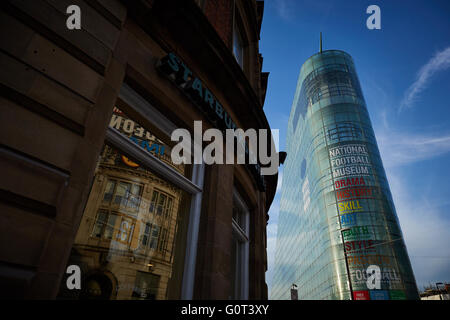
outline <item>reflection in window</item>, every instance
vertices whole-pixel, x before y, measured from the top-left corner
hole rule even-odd
[[[242,207],[237,206],[233,206],[233,219],[235,223],[237,223],[242,230],[245,230],[245,212]]]
[[[128,243],[131,238],[132,233],[134,229],[134,220],[125,217],[114,212],[110,213],[102,210],[98,212],[93,229],[91,237],[102,238],[107,240],[111,240],[113,239],[124,243]]]
[[[111,200],[112,199],[115,187],[115,181],[113,180],[108,180],[107,186],[105,192],[103,200],[104,202],[109,203]]]
[[[152,195],[152,199],[149,208],[149,212],[151,213],[155,213],[158,215],[162,215],[167,218],[170,217],[172,208],[173,198],[173,197],[168,196],[168,195],[156,190],[154,190]]]
[[[103,204],[111,204],[111,200],[114,199],[112,204],[118,206],[134,210],[138,209],[140,201],[142,190],[142,186],[140,185],[129,183],[130,182],[118,181],[113,179],[109,179],[106,188],[103,199]]]
[[[114,280],[112,294],[99,296],[103,298],[124,299],[164,299],[179,296],[181,281],[171,279],[180,279],[184,265],[184,253],[185,239],[178,236],[188,225],[179,223],[180,219],[186,219],[190,208],[190,198],[187,193],[144,167],[133,168],[123,164],[121,153],[106,145],[102,151],[100,161],[97,167],[91,190],[72,250],[72,254],[68,263],[82,266],[82,272],[87,274],[102,269],[102,275]],[[81,298],[83,294],[61,291],[60,298]],[[84,298],[94,298],[99,295],[84,294]],[[88,283],[84,282],[80,285],[85,288]]]
[[[149,273],[138,271],[137,274],[135,283],[132,295],[133,299],[142,300],[156,300],[159,285],[160,277],[156,275]]]
[[[239,65],[243,68],[244,60],[244,51],[242,38],[237,25],[235,22],[233,33],[233,53]]]
[[[155,224],[150,223],[146,223],[144,232],[141,238],[141,242],[143,247],[153,250],[157,250],[161,252],[165,251],[167,247],[167,228],[162,228]]]
[[[159,241],[158,251],[163,252],[165,252],[167,248],[168,232],[169,231],[165,228],[163,228],[161,234]]]
[[[93,231],[92,233],[93,237],[95,237],[99,238],[102,236],[104,229],[105,228],[108,215],[107,214],[105,211],[99,211],[97,216]]]
[[[108,216],[107,224],[105,225],[103,234],[104,238],[108,239],[108,240],[112,239],[113,234],[115,226],[116,218],[118,217],[113,213]]]

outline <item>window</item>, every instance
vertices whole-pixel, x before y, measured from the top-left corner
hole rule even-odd
[[[167,250],[168,238],[168,228],[163,228],[155,224],[150,223],[146,223],[143,233],[141,237],[141,243],[143,247],[152,250],[157,250],[163,254]]]
[[[98,213],[92,234],[93,237],[101,238],[104,233],[104,229],[106,228],[108,216],[108,213],[104,211],[99,211]]]
[[[307,108],[313,104],[323,99],[338,96],[351,96],[364,102],[358,78],[355,73],[350,70],[347,65],[339,64],[328,64],[311,71],[305,78],[301,85],[299,97],[293,119],[294,131],[295,131],[299,117],[302,116],[303,119],[306,114]]]
[[[155,213],[158,215],[162,215],[167,218],[170,218],[171,214],[172,207],[173,201],[173,197],[170,196],[160,191],[156,190],[154,190],[152,195],[152,199],[149,208],[149,212],[151,213]]]
[[[196,4],[199,6],[202,11],[203,11],[205,6],[206,0],[195,0]]]
[[[159,240],[158,251],[162,252],[163,253],[165,252],[167,248],[168,230],[165,228],[163,228],[161,232],[160,238]]]
[[[159,286],[160,276],[149,273],[143,272],[138,271],[137,274],[135,284],[133,289],[132,298],[138,300],[154,300],[156,299]]]
[[[165,157],[162,153],[170,155],[170,148],[162,142],[170,140],[170,133],[177,127],[143,98],[125,84],[120,91],[120,105],[133,109],[135,113],[146,119],[147,124],[145,128],[116,107],[106,134],[106,140],[98,162],[90,192],[73,245],[73,249],[68,264],[80,265],[85,273],[100,272],[100,277],[111,279],[111,284],[90,281],[99,291],[112,292],[104,298],[119,299],[192,299],[199,223],[204,169],[203,165],[186,166],[172,164],[169,156]],[[68,292],[62,284],[59,298],[73,299],[83,297],[77,292]],[[161,136],[155,137],[150,130],[155,127]],[[80,286],[87,288],[90,280],[86,278]],[[153,148],[147,148],[147,145],[158,145],[158,152],[154,152]]]
[[[136,224],[136,216],[140,206],[142,190],[142,185],[116,179],[108,178],[100,206],[91,233],[91,237],[109,240],[113,240],[118,241],[124,244],[129,244]],[[106,154],[109,147],[105,147],[103,154]]]
[[[109,179],[104,193],[103,200],[104,205],[120,207],[129,210],[134,211],[138,210],[141,199],[142,185],[134,184],[130,182],[123,181],[119,181],[115,179]]]
[[[135,227],[136,221],[135,219],[129,218],[119,213],[115,212],[109,212],[102,210],[100,210],[97,215],[91,235],[91,237],[104,239],[109,240],[114,240],[124,244],[129,244],[132,239],[133,232]]]
[[[241,34],[238,27],[236,23],[234,24],[233,33],[233,53],[239,65],[240,65],[243,70],[244,67],[244,50],[242,38]]]
[[[156,249],[158,241],[160,227],[154,224],[148,223],[146,223],[142,238],[142,245],[151,249]]]
[[[248,299],[249,275],[248,277],[249,267],[249,212],[244,202],[238,193],[234,190],[233,195],[233,208],[232,227],[233,231],[231,249],[231,286],[230,299]]]
[[[362,130],[355,125],[354,123],[350,122],[340,122],[333,126],[328,129],[328,140],[331,142],[349,141],[354,140],[358,140],[362,139]]]

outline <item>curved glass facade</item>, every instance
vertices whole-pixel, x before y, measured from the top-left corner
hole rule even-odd
[[[298,299],[364,299],[419,299],[418,292],[373,131],[352,58],[345,51],[327,50],[312,56],[302,65],[288,125],[287,144],[288,156],[285,163],[278,228],[273,285],[271,289],[271,299],[290,299],[290,290],[293,283],[298,286]]]

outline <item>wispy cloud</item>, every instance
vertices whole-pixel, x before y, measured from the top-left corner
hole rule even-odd
[[[424,134],[392,130],[387,127],[385,130],[378,131],[376,135],[380,151],[383,161],[385,167],[393,167],[412,163],[433,158],[450,152],[450,134]],[[388,126],[387,122],[384,126]]]
[[[407,181],[396,173],[395,169],[388,169],[387,173],[394,201],[413,269],[416,279],[417,284],[420,290],[430,282],[450,281],[450,249],[448,245],[450,241],[450,220],[444,217],[442,213],[449,204],[445,202],[440,203],[428,192],[419,195],[412,192]]]
[[[417,98],[420,93],[427,87],[429,81],[433,75],[437,72],[442,71],[450,67],[450,47],[443,50],[438,52],[420,69],[418,73],[415,81],[407,90],[403,99],[400,104],[399,112],[403,110],[411,107]]]
[[[402,118],[391,111],[396,109],[397,102],[392,98],[392,94],[386,88],[369,78],[366,78],[364,83],[368,90],[368,105],[374,114],[374,129],[379,148],[383,161],[384,167],[396,167],[434,158],[446,154],[450,151],[450,130],[443,125],[432,124],[427,126],[421,123],[419,127],[414,129],[406,129],[404,123],[400,122],[402,126],[397,125]]]
[[[293,13],[294,4],[295,4],[293,0],[275,0],[274,4],[276,10],[278,14],[283,20],[290,21],[294,18]]]
[[[278,175],[278,179],[276,191],[277,192],[281,191],[283,176],[283,172],[281,171],[279,171]]]
[[[419,194],[411,188],[412,181],[401,174],[399,170],[402,166],[424,160],[431,159],[444,154],[450,152],[450,133],[443,133],[436,131],[426,133],[396,129],[395,123],[390,123],[385,109],[379,108],[380,124],[376,129],[376,135],[378,144],[398,216],[419,290],[423,290],[423,286],[433,281],[438,282],[450,280],[450,250],[448,246],[450,242],[450,218],[446,215],[450,201],[436,198],[434,191],[434,185],[422,185],[422,192]],[[387,94],[387,101],[391,101]],[[422,132],[427,129],[421,128]]]

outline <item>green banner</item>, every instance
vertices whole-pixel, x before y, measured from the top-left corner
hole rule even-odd
[[[393,300],[406,300],[406,296],[404,291],[400,290],[391,290],[390,293],[390,299]]]

